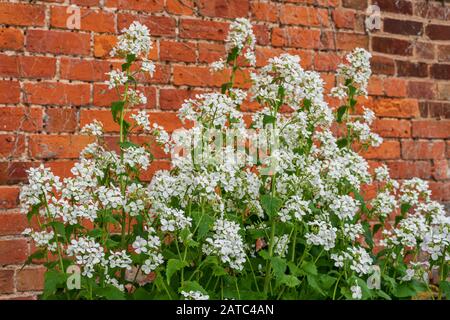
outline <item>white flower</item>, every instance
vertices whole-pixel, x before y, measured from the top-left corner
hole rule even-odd
[[[336,198],[334,200],[330,205],[330,208],[334,214],[335,214],[342,220],[348,219],[352,219],[357,212],[358,210],[358,205],[356,201],[351,197],[347,195],[343,195]]]
[[[135,20],[129,27],[122,30],[122,34],[118,37],[118,41],[117,45],[113,48],[111,52],[111,56],[118,56],[125,57],[130,54],[137,56],[142,56],[146,57],[152,47],[152,43],[149,32],[148,28]]]
[[[92,278],[94,274],[94,269],[96,265],[103,264],[105,255],[103,247],[92,238],[88,237],[80,237],[78,240],[72,239],[70,244],[67,248],[67,254],[70,256],[75,256],[75,260],[78,265],[83,266],[83,270],[82,275]]]
[[[199,291],[188,291],[190,292],[181,291],[181,293],[185,298],[185,300],[209,300],[209,296]]]
[[[144,130],[149,131],[151,130],[150,122],[148,113],[144,110],[140,110],[137,114],[133,114],[132,113],[131,118],[135,120],[137,125],[142,127]]]
[[[215,222],[213,227],[214,233],[212,238],[210,237],[206,238],[203,247],[203,252],[208,255],[212,254],[217,255],[223,263],[227,263],[232,268],[239,271],[243,269],[243,264],[245,263],[246,259],[243,240],[239,234],[240,228],[238,224],[234,222],[220,218]]]
[[[108,89],[113,89],[125,84],[128,80],[128,77],[126,73],[122,71],[116,70],[112,70],[112,71],[105,74],[109,75],[109,80],[107,81],[108,87]]]
[[[351,286],[350,291],[351,289],[352,297],[352,298],[358,300],[362,299],[362,291],[360,286],[355,282],[355,285]]]
[[[274,238],[274,250],[275,254],[281,257],[285,257],[288,251],[289,241],[290,243],[289,235],[287,234],[285,234],[280,237],[276,236]]]
[[[141,71],[149,73],[151,77],[153,77],[155,70],[155,64],[153,62],[146,59],[143,59],[141,67]]]
[[[365,107],[363,107],[364,112],[363,113],[363,117],[366,123],[370,125],[371,124],[372,124],[375,118],[375,114],[372,110]]]
[[[86,134],[93,136],[99,137],[103,136],[103,124],[95,119],[94,120],[92,123],[86,125],[81,129],[81,133]]]
[[[216,72],[224,69],[225,67],[225,61],[223,59],[219,59],[221,60],[216,61],[212,63],[211,63],[210,67],[212,71]]]
[[[150,164],[150,156],[147,150],[143,147],[136,147],[130,146],[132,147],[125,148],[124,151],[123,158],[123,162],[131,167],[135,167],[137,166],[145,170],[147,169]]]
[[[335,246],[336,234],[337,229],[331,225],[332,224],[323,220],[315,220],[307,223],[311,231],[305,234],[305,236],[308,244],[318,245],[323,246],[327,252]]]

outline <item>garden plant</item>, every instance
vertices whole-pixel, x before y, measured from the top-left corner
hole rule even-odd
[[[34,242],[36,249],[26,263],[43,262],[47,268],[42,299],[399,299],[417,298],[442,299],[449,298],[450,220],[441,204],[431,200],[427,182],[416,178],[399,182],[391,179],[386,165],[370,168],[364,157],[365,150],[379,146],[383,140],[369,128],[376,114],[363,106],[371,73],[369,52],[359,48],[348,54],[336,73],[338,84],[329,95],[340,102],[338,108],[332,108],[327,104],[324,82],[317,72],[303,70],[298,56],[285,54],[269,59],[267,65],[252,72],[246,83],[236,84],[237,75],[255,64],[255,39],[250,21],[237,18],[231,25],[226,42],[227,56],[211,65],[211,72],[220,73],[228,79],[217,92],[205,92],[185,101],[177,114],[186,127],[170,134],[152,120],[152,115],[137,107],[146,103],[146,97],[136,89],[141,78],[153,75],[155,65],[147,59],[152,43],[148,28],[135,22],[122,32],[111,56],[124,61],[120,69],[109,72],[109,89],[116,90],[120,99],[111,105],[112,118],[120,128],[117,152],[108,148],[101,123],[96,121],[84,127],[82,132],[93,137],[93,142],[83,150],[69,177],[61,179],[44,166],[28,169],[29,183],[22,188],[20,201],[33,227],[24,231]],[[157,171],[148,184],[140,179],[151,164],[155,142],[171,157],[171,169]],[[260,107],[250,116],[240,108],[251,100]],[[363,192],[368,186],[377,193],[370,199]],[[75,269],[81,272],[78,282]],[[141,145],[135,141],[148,141]]]

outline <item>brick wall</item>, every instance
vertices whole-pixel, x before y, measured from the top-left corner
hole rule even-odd
[[[374,75],[370,83],[370,96],[365,105],[372,108],[380,118],[375,124],[376,130],[386,139],[381,148],[369,151],[365,156],[374,162],[385,161],[396,179],[404,179],[416,176],[429,180],[435,199],[450,203],[450,185],[448,161],[450,157],[450,5],[442,2],[420,0],[292,0],[266,1],[244,0],[70,0],[82,10],[80,30],[69,30],[66,26],[68,0],[0,1],[0,298],[33,298],[42,286],[43,267],[33,266],[18,271],[33,247],[19,234],[28,223],[17,207],[20,185],[26,179],[25,168],[44,162],[60,175],[66,175],[88,138],[79,135],[80,128],[94,118],[104,121],[112,141],[117,128],[110,120],[108,105],[116,97],[105,91],[104,73],[117,66],[117,61],[108,60],[108,54],[118,31],[136,19],[148,25],[156,41],[151,56],[157,63],[156,77],[141,85],[148,97],[146,108],[151,109],[152,118],[171,130],[180,125],[175,113],[182,100],[194,93],[220,85],[223,77],[209,74],[208,64],[224,54],[223,42],[230,19],[247,16],[254,22],[257,39],[257,63],[259,67],[270,57],[285,51],[301,55],[303,66],[320,71],[330,88],[334,83],[334,70],[346,52],[358,46],[368,48],[373,54],[372,64]],[[376,3],[381,9],[382,24],[380,30],[365,31],[364,23],[366,7]],[[158,152],[152,170],[169,166]]]

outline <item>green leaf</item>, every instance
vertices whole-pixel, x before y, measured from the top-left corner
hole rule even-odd
[[[282,205],[282,200],[276,197],[272,197],[271,195],[264,195],[262,196],[261,197],[261,205],[269,217],[272,218],[277,214]]]
[[[347,146],[348,142],[347,138],[342,138],[337,140],[337,145],[339,148],[343,148],[343,147]]]
[[[24,264],[22,266],[19,272],[27,265],[31,264],[32,263],[34,259],[42,259],[45,257],[46,253],[44,250],[37,250],[29,256],[28,257]]]
[[[150,292],[146,291],[143,287],[139,287],[133,294],[133,299],[136,300],[153,300],[153,296]]]
[[[440,291],[444,293],[444,294],[448,301],[450,298],[450,282],[448,281],[443,280],[439,282],[439,287]]]
[[[111,111],[112,113],[113,119],[117,124],[120,120],[120,114],[123,110],[125,103],[124,101],[116,101],[111,104]]]
[[[293,288],[297,286],[301,283],[298,278],[293,275],[284,275],[280,278],[279,283],[282,284],[283,284],[291,288]]]
[[[338,123],[342,123],[342,119],[347,110],[348,107],[346,106],[342,106],[340,107],[339,107],[336,114],[337,114],[337,121]]]
[[[386,293],[382,290],[377,290],[376,292],[378,295],[380,297],[387,300],[392,300],[392,298]]]
[[[166,273],[167,283],[170,283],[170,280],[173,275],[178,271],[182,269],[186,266],[187,266],[187,263],[182,261],[178,259],[169,259],[167,266]]]
[[[407,283],[403,283],[399,285],[398,285],[394,293],[395,296],[401,298],[412,297],[416,295],[416,290],[415,290]]]
[[[191,213],[194,220],[194,222],[197,227],[197,240],[203,239],[208,233],[209,231],[212,227],[214,223],[214,218],[209,215],[205,213],[202,216],[202,213],[198,211],[195,211]]]
[[[307,281],[310,287],[312,288],[321,294],[321,295],[326,296],[326,295],[318,283],[317,278],[316,276],[309,274],[307,276]]]
[[[264,114],[263,119],[263,124],[264,126],[268,124],[272,124],[275,123],[276,119],[274,116],[270,115]]]
[[[227,57],[227,63],[233,62],[238,56],[238,55],[240,51],[238,47],[234,47],[230,52]]]
[[[407,213],[411,207],[411,204],[407,203],[402,203],[401,206],[401,211],[402,215]]]
[[[280,257],[273,257],[271,258],[272,268],[274,273],[277,278],[281,278],[285,273],[285,272],[287,265],[286,261]]]
[[[47,296],[52,294],[59,288],[63,287],[64,284],[65,286],[66,279],[66,275],[60,272],[54,270],[50,270],[45,273],[44,280],[44,296]]]
[[[124,293],[114,286],[113,285],[109,285],[103,288],[97,288],[94,290],[95,294],[108,300],[125,300],[125,298]]]
[[[208,294],[207,292],[198,282],[194,281],[184,281],[183,285],[179,288],[179,292],[181,293],[183,291],[187,292],[192,291],[199,291],[203,293],[204,294]]]
[[[303,261],[301,266],[304,271],[309,274],[313,275],[317,275],[317,269],[315,265],[312,261]]]

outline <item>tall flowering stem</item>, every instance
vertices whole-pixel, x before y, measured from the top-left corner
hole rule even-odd
[[[111,105],[112,118],[120,127],[119,152],[107,150],[101,122],[95,121],[83,128],[82,133],[94,137],[95,141],[87,146],[72,169],[72,177],[61,179],[43,165],[29,170],[29,184],[22,188],[20,200],[29,219],[38,219],[38,228],[25,230],[38,249],[26,263],[47,257],[46,287],[40,298],[89,299],[400,299],[425,296],[430,299],[449,298],[450,222],[442,205],[432,200],[427,182],[414,178],[400,183],[390,178],[388,168],[382,164],[371,171],[363,155],[366,148],[379,146],[383,139],[369,129],[376,115],[357,103],[365,100],[370,74],[370,54],[363,49],[354,49],[337,69],[337,84],[329,94],[341,102],[335,111],[327,104],[323,80],[318,72],[303,70],[298,56],[285,54],[269,59],[265,66],[251,73],[252,87],[246,92],[235,84],[237,72],[255,64],[255,39],[250,22],[243,18],[231,23],[226,43],[227,56],[211,65],[213,72],[231,68],[231,73],[219,92],[204,93],[184,101],[178,113],[180,119],[187,125],[170,135],[143,110],[135,107],[146,105],[146,98],[138,89],[141,80],[155,71],[155,65],[147,59],[152,44],[148,28],[135,22],[121,34],[111,56],[122,60],[122,67],[109,73],[108,85],[118,93],[119,99]],[[141,181],[142,172],[148,169],[152,160],[150,143],[134,144],[133,136],[144,134],[141,138],[156,141],[172,159],[170,169],[157,171],[149,182]],[[240,107],[250,99],[261,106],[248,122]],[[69,286],[74,268],[81,272],[79,287]],[[363,192],[363,186],[372,185],[377,194],[370,200]],[[333,130],[335,123],[340,127],[338,137]]]

